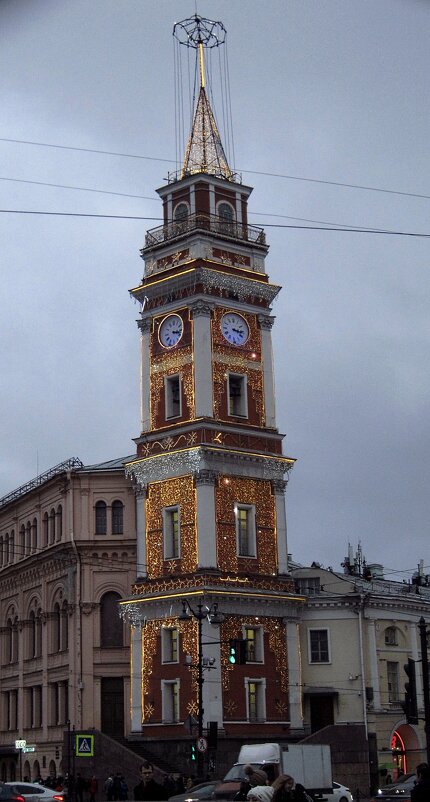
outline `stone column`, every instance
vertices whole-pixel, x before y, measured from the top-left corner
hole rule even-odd
[[[190,306],[193,323],[194,357],[194,380],[195,402],[195,417],[213,417],[213,391],[212,366],[211,321],[211,305],[202,301],[197,301]]]
[[[194,474],[196,493],[197,515],[196,513],[197,529],[198,568],[217,568],[216,521],[215,498],[216,473],[208,470],[202,470]]]
[[[288,558],[287,535],[287,528],[285,502],[285,491],[287,484],[286,480],[278,479],[272,480],[272,485],[275,503],[277,541],[278,570],[280,574],[284,574],[288,573]]]
[[[142,628],[131,626],[131,674],[130,678],[131,688],[131,732],[141,732],[143,716],[142,703],[143,705],[142,678],[143,665],[142,662]]]
[[[286,635],[288,666],[289,686],[290,722],[291,729],[303,729],[302,694],[302,684],[300,654],[299,629],[299,625],[297,621],[284,619],[286,627]]]
[[[275,385],[271,331],[275,318],[267,315],[259,314],[258,319],[261,332],[263,374],[265,417],[265,426],[272,428],[276,428],[275,392]]]
[[[152,327],[152,318],[144,318],[139,322],[139,326],[141,333],[141,432],[147,431],[150,427],[150,335]]]
[[[136,565],[136,577],[143,577],[147,576],[147,564],[146,541],[146,489],[141,486],[137,486],[135,490],[136,504],[136,532],[137,536],[136,555],[137,564]]]

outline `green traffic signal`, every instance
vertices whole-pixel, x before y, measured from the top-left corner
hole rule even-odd
[[[236,640],[232,639],[231,641],[230,639],[229,651],[229,655],[228,659],[230,664],[235,664],[237,660],[237,653]]]
[[[191,744],[191,760],[194,761],[197,759],[196,746],[195,744]]]

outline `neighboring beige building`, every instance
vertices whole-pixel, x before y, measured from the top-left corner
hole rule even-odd
[[[64,730],[94,728],[114,736],[125,736],[129,727],[128,707],[129,687],[129,634],[118,615],[118,600],[127,596],[136,574],[136,548],[135,495],[131,481],[125,478],[122,459],[86,467],[77,459],[70,459],[0,499],[0,624],[1,628],[0,719],[0,779],[12,779],[21,772],[30,777],[65,774],[70,754],[62,754]],[[15,748],[16,739],[23,739],[36,750],[20,755]]]
[[[383,784],[388,776],[395,779],[399,771],[413,771],[416,764],[426,759],[426,752],[418,622],[421,617],[430,619],[430,591],[426,578],[417,574],[411,584],[383,579],[382,566],[369,566],[360,572],[349,566],[351,573],[341,574],[325,569],[314,563],[311,568],[297,567],[292,571],[298,592],[308,595],[308,603],[303,612],[300,628],[303,702],[305,729],[311,734],[333,724],[363,725],[369,744],[369,762],[374,785]],[[407,723],[402,706],[407,678],[404,667],[409,658],[416,661],[417,692],[420,721],[416,726]]]

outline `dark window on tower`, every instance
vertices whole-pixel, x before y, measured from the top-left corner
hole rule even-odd
[[[219,203],[217,208],[218,216],[220,221],[219,226],[221,233],[232,235],[234,234],[234,209],[230,204],[225,202]]]
[[[179,374],[165,377],[165,415],[166,419],[181,417],[181,383]]]
[[[244,375],[229,373],[228,376],[228,413],[230,416],[243,417],[247,417],[247,404],[246,381],[246,376]]]

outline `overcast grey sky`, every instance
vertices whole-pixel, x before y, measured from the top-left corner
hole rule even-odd
[[[236,165],[253,189],[251,222],[265,225],[271,247],[266,264],[271,280],[284,288],[274,306],[278,426],[286,434],[285,453],[298,459],[286,493],[290,551],[298,562],[317,560],[338,569],[350,543],[361,541],[366,559],[410,575],[421,557],[429,569],[429,466],[430,240],[420,237],[272,228],[267,224],[306,225],[290,218],[430,234],[429,95],[430,3],[423,0],[211,0],[197,0],[199,14],[223,21],[227,29]],[[175,132],[172,24],[195,13],[195,0],[0,0],[0,209],[160,217],[160,205],[153,190],[162,184],[175,156]],[[88,464],[132,453],[139,426],[139,338],[135,321],[138,311],[127,292],[140,281],[144,267],[139,255],[146,229],[157,225],[157,220],[119,220],[0,213],[2,393],[0,411],[0,495],[72,455]],[[154,157],[161,161],[121,157],[8,142],[4,138]],[[386,189],[387,193],[253,174],[250,170]],[[25,180],[105,190],[125,196],[42,186]]]

